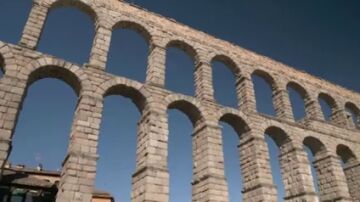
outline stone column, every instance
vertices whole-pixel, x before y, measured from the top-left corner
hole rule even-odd
[[[344,166],[344,171],[347,181],[347,183],[349,190],[351,196],[354,201],[360,201],[360,190],[359,192],[360,184],[360,163],[357,161],[353,161],[355,162],[348,163],[348,164]]]
[[[36,49],[37,46],[40,39],[40,38],[43,28],[49,9],[48,5],[41,5],[37,2],[33,2],[33,6],[25,26],[23,32],[21,39],[19,43],[22,46],[32,49]]]
[[[348,127],[348,128],[352,129],[356,128],[356,126],[353,120],[352,114],[350,112],[346,111],[345,110],[346,119],[346,123]]]
[[[132,179],[132,202],[168,202],[169,198],[169,175],[167,166],[168,148],[168,126],[166,110],[162,109],[145,109],[142,114],[141,120],[139,122],[138,127],[137,146],[136,169]]]
[[[241,167],[242,176],[243,180],[243,202],[258,202],[262,201],[271,202],[277,202],[277,192],[276,187],[273,182],[269,160],[269,154],[267,145],[264,138],[264,135],[260,136],[254,133],[262,134],[258,131],[249,131],[241,136],[239,147]]]
[[[212,69],[211,64],[207,61],[201,60],[203,61],[196,61],[196,66],[194,75],[195,83],[195,96],[200,99],[206,101],[214,101],[214,94],[212,78]]]
[[[316,155],[313,163],[314,163],[316,171],[317,171],[318,183],[320,191],[320,201],[336,201],[351,202],[351,200],[346,180],[339,158],[328,154],[322,154],[320,155]]]
[[[248,75],[244,73],[244,75],[239,75],[236,79],[236,89],[239,106],[240,110],[243,111],[256,112],[256,101],[253,83],[250,75]]]
[[[90,96],[91,92],[84,93],[80,96],[74,119],[70,137],[70,141],[67,155],[63,163],[63,165],[56,202],[66,202],[70,201],[75,202],[90,202],[92,197],[93,188],[95,180],[97,156],[97,148],[102,106],[102,100]]]
[[[316,194],[312,179],[311,169],[310,164],[308,161],[306,152],[301,148],[295,148],[291,145],[290,148],[284,149],[287,146],[281,146],[279,158],[280,160],[282,178],[284,185],[285,191],[285,195],[284,199],[289,202],[308,201],[315,202],[319,201],[317,194]]]
[[[294,122],[294,117],[288,91],[287,91],[286,87],[280,79],[276,79],[279,80],[277,88],[273,89],[273,101],[275,112],[276,112],[276,116],[282,119],[284,119],[288,121]]]
[[[315,120],[319,120],[323,121],[324,120],[324,116],[319,102],[316,96],[314,95],[309,94],[309,96],[308,98],[304,100],[305,104],[305,110],[306,118],[309,119]]]
[[[341,106],[337,106],[336,108],[332,109],[331,121],[336,124],[342,127],[346,127],[348,126],[347,121],[348,123],[346,115],[345,106],[343,105]]]
[[[26,81],[5,75],[0,81],[0,93],[1,97],[0,104],[0,160],[1,172],[2,174],[2,169],[6,162],[11,151],[12,145],[11,146],[12,141],[12,137],[15,130],[16,125],[18,116],[21,109],[22,100],[25,93],[26,85]]]
[[[193,135],[193,171],[192,194],[192,202],[228,202],[228,194],[227,183],[225,178],[224,169],[224,160],[222,147],[222,143],[221,130],[219,126],[208,125],[204,123],[196,124]]]
[[[108,53],[110,46],[112,32],[112,28],[107,28],[101,25],[102,24],[97,24],[96,31],[90,55],[89,62],[88,66],[92,68],[103,70],[105,70],[107,61]]]
[[[157,44],[153,43],[154,44],[151,44],[149,49],[148,64],[146,76],[146,83],[154,85],[160,87],[164,87],[165,83],[165,74],[166,52],[166,48]]]

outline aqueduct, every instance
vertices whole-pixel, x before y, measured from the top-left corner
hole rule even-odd
[[[185,113],[193,123],[193,164],[192,201],[228,202],[228,190],[224,171],[221,132],[219,121],[229,123],[239,135],[239,147],[241,170],[243,178],[243,201],[277,201],[277,190],[273,183],[269,162],[269,155],[264,136],[264,132],[273,138],[280,150],[280,159],[282,178],[285,188],[285,201],[360,201],[360,110],[360,95],[356,93],[241,48],[171,20],[122,1],[111,0],[35,0],[20,41],[17,45],[0,42],[1,65],[4,75],[0,81],[0,162],[3,167],[11,151],[13,133],[28,86],[42,78],[51,77],[60,79],[69,84],[78,95],[78,102],[74,117],[67,154],[64,160],[57,202],[76,201],[89,202],[94,184],[98,156],[97,149],[104,97],[113,94],[117,94],[131,98],[141,113],[138,129],[136,167],[132,179],[132,201],[150,201],[165,202],[169,201],[169,176],[167,164],[168,147],[167,142],[168,137],[167,109],[176,108]],[[50,10],[60,6],[71,6],[77,8],[91,16],[96,27],[96,32],[88,63],[82,66],[36,51],[46,18]],[[112,30],[119,27],[129,28],[138,32],[148,41],[149,51],[146,81],[142,83],[106,73],[106,65]],[[194,75],[196,93],[194,97],[172,92],[164,88],[166,48],[171,46],[180,48],[193,57],[195,67]],[[212,80],[211,61],[215,59],[220,60],[229,66],[236,77],[237,109],[222,106],[215,101]],[[253,85],[251,77],[254,74],[262,76],[271,84],[276,117],[265,116],[257,112]],[[289,86],[297,90],[305,101],[305,120],[295,121],[287,89]],[[315,157],[314,163],[318,177],[319,195],[315,190],[308,160],[302,145],[308,146]],[[330,105],[332,112],[330,119],[325,119],[318,98],[325,100]],[[351,109],[357,120],[353,121],[345,109]]]

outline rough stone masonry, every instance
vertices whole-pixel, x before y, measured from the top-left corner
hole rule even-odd
[[[224,169],[220,121],[226,122],[233,126],[239,136],[239,149],[243,188],[243,202],[277,202],[277,189],[274,185],[269,163],[269,154],[263,134],[269,134],[280,148],[280,159],[282,178],[285,188],[285,201],[298,202],[333,201],[360,202],[360,125],[350,120],[345,107],[351,107],[359,120],[360,95],[354,92],[289,67],[285,65],[199,31],[125,2],[114,0],[35,0],[25,27],[19,45],[0,42],[0,56],[4,74],[0,81],[0,162],[3,167],[11,151],[12,136],[28,86],[39,79],[48,77],[57,78],[66,82],[78,93],[78,103],[74,116],[67,154],[64,160],[57,198],[57,202],[90,202],[96,173],[97,149],[104,96],[116,94],[131,98],[142,113],[138,126],[136,169],[132,177],[132,193],[131,197],[133,202],[169,202],[169,176],[167,163],[168,149],[168,132],[167,109],[176,108],[187,114],[193,124],[193,161],[192,202],[228,202],[228,190]],[[91,16],[96,27],[96,33],[88,63],[82,66],[36,51],[37,45],[48,14],[53,9],[61,6],[70,6],[75,7]],[[105,69],[112,31],[117,28],[129,28],[137,31],[148,41],[149,51],[146,81],[142,83],[107,73]],[[193,58],[195,67],[194,74],[196,92],[194,97],[184,95],[172,92],[164,88],[166,48],[177,47],[183,50]],[[236,91],[239,102],[237,109],[221,106],[214,99],[211,65],[212,60],[222,61],[229,66],[236,77]],[[251,76],[254,74],[264,77],[272,86],[276,117],[268,117],[256,112],[256,103]],[[287,89],[289,85],[302,94],[305,103],[306,115],[303,121],[297,123],[294,119]],[[325,121],[318,98],[326,99],[332,109],[331,120]],[[311,163],[315,166],[318,178],[319,194],[315,190],[310,169]],[[314,162],[308,162],[303,146],[309,147],[315,157]]]

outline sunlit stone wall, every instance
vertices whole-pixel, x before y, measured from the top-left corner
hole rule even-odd
[[[78,104],[74,117],[67,154],[64,160],[57,202],[90,202],[96,173],[98,139],[103,107],[103,100],[105,96],[117,94],[131,98],[142,113],[138,128],[136,167],[132,179],[132,202],[169,202],[168,143],[168,134],[167,109],[176,108],[187,114],[193,124],[193,184],[192,199],[197,202],[228,202],[228,190],[224,169],[220,120],[229,123],[239,135],[239,149],[241,170],[243,178],[243,200],[247,202],[260,201],[272,202],[277,200],[277,189],[273,182],[269,161],[269,154],[264,134],[268,134],[273,138],[280,149],[280,162],[284,185],[286,201],[360,201],[360,164],[358,158],[360,154],[360,132],[356,124],[349,123],[345,110],[345,105],[351,103],[359,109],[360,94],[353,92],[232,44],[122,1],[114,0],[35,0],[19,44],[0,43],[0,61],[5,74],[0,81],[0,162],[3,166],[11,150],[12,136],[26,91],[27,86],[39,79],[47,77],[58,78],[68,83],[78,94]],[[96,26],[96,33],[88,63],[80,66],[35,50],[37,46],[48,14],[53,9],[61,6],[70,6],[75,7],[91,16]],[[146,81],[142,83],[106,73],[107,56],[111,40],[112,30],[118,27],[125,27],[138,31],[149,43],[149,50]],[[195,63],[194,77],[196,91],[193,97],[172,92],[164,88],[165,72],[166,48],[172,46],[180,48],[192,56]],[[215,57],[230,66],[236,77],[236,90],[239,105],[237,109],[222,106],[215,101],[212,80],[211,62]],[[271,83],[276,117],[268,117],[257,112],[253,84],[250,76],[254,73],[262,75]],[[295,122],[287,89],[288,85],[296,86],[302,93],[305,103],[306,118],[300,122]],[[315,157],[314,163],[318,177],[319,195],[315,192],[310,167],[303,145],[309,147]],[[318,100],[320,95],[332,103],[332,115],[330,121],[325,121]]]

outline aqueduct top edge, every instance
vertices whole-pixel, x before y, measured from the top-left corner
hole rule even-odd
[[[256,63],[261,65],[269,63],[271,67],[269,68],[278,68],[278,72],[284,72],[291,73],[292,75],[296,74],[300,74],[300,77],[308,77],[313,80],[312,82],[315,84],[321,85],[321,83],[325,82],[325,86],[329,84],[329,86],[335,88],[340,91],[346,91],[349,95],[347,96],[357,96],[360,102],[360,94],[354,90],[347,88],[327,80],[317,76],[315,76],[305,71],[297,69],[291,66],[275,60],[269,57],[259,54],[254,51],[244,48],[237,44],[224,40],[205,32],[201,30],[195,29],[172,18],[164,16],[154,12],[150,11],[135,4],[124,1],[120,2],[153,15],[156,17],[166,20],[174,26],[184,27],[182,28],[210,38],[215,41],[212,43],[207,43],[207,45],[222,47],[229,46],[236,52],[243,54],[244,59],[250,59],[252,63],[256,60],[260,60]],[[114,0],[109,1],[115,1],[115,3],[121,3]]]

